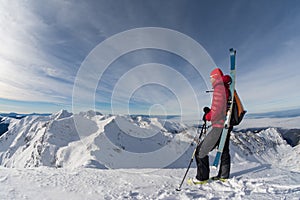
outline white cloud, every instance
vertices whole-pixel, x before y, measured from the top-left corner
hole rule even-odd
[[[112,101],[112,106],[123,105],[123,109],[126,109],[130,99],[133,97],[142,104],[147,104],[151,105],[158,104],[162,105],[167,110],[173,114],[175,113],[180,114],[188,115],[196,113],[202,112],[200,107],[204,105],[197,101],[199,91],[195,91],[194,86],[181,74],[179,72],[168,66],[156,63],[148,63],[136,67],[124,74],[118,81],[113,90]]]
[[[42,46],[47,40],[47,37],[38,35],[38,32],[42,29],[48,26],[34,13],[29,9],[31,5],[30,3],[21,1],[11,2],[1,1],[0,12],[0,63],[1,85],[0,98],[12,99],[24,101],[66,102],[66,99],[70,97],[72,90],[73,73],[66,71],[66,66],[61,66],[65,63],[53,56],[45,53]],[[65,82],[70,82],[69,84]]]
[[[240,72],[238,79],[237,85],[247,106],[248,103],[251,110],[251,112],[261,112],[281,110],[299,107],[300,97],[299,89],[300,79],[300,68],[298,51],[300,53],[299,43],[300,45],[300,40],[295,38],[292,43],[295,45],[284,47],[279,51],[266,54],[259,60],[254,60],[250,63],[244,63],[246,66],[239,66],[245,71],[248,67],[247,73]]]

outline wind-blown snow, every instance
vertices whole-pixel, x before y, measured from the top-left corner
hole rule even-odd
[[[298,118],[285,119],[287,127],[281,118],[281,125],[275,120],[261,122],[248,119],[231,134],[231,151],[232,163],[231,178],[224,183],[217,181],[199,186],[189,186],[184,182],[181,192],[175,191],[181,181],[195,146],[190,145],[193,140],[196,129],[178,122],[164,121],[154,118],[102,115],[93,111],[85,112],[75,115],[66,111],[61,111],[50,116],[30,116],[20,119],[3,119],[9,124],[9,130],[0,137],[0,199],[300,199],[300,144],[292,148],[283,138],[281,132],[282,127],[286,129],[293,124],[292,128],[298,129],[297,122]],[[189,172],[188,177],[193,177],[196,173],[195,162]],[[153,157],[146,154],[150,152],[159,152]],[[216,175],[217,171],[211,168],[211,176]],[[210,153],[210,160],[212,163],[215,152]],[[104,141],[106,137],[114,146],[109,145]],[[134,155],[139,155],[138,164]],[[258,126],[249,126],[254,123]],[[172,158],[176,158],[173,162]]]

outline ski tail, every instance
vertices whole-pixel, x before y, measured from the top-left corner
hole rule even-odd
[[[213,166],[217,168],[218,165],[221,157],[222,152],[218,151],[217,150],[216,156],[214,161]]]

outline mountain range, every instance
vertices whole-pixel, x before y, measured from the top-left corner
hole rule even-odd
[[[0,165],[7,167],[36,167],[40,166],[59,167],[69,167],[74,168],[78,167],[107,168],[182,168],[186,166],[194,147],[193,139],[198,138],[197,133],[200,130],[195,126],[189,126],[183,123],[155,118],[151,118],[144,116],[128,116],[104,115],[98,112],[90,111],[77,114],[72,114],[65,110],[62,110],[51,115],[31,115],[21,118],[3,117],[0,124],[6,124],[6,131],[0,138]],[[299,143],[299,129],[291,129],[271,127],[252,128],[246,127],[242,128],[240,127],[232,132],[232,148],[235,149],[234,155],[246,156],[251,155],[258,157],[265,152],[271,150],[276,149],[283,145],[287,148],[295,146]]]

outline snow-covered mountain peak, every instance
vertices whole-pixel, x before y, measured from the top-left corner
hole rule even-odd
[[[52,115],[51,118],[55,119],[56,120],[57,120],[69,117],[73,115],[74,114],[70,113],[66,110],[62,110],[64,109],[61,110],[58,112]]]
[[[97,111],[91,110],[85,112],[81,112],[77,115],[88,118],[92,118],[96,116],[103,116],[103,114]]]

